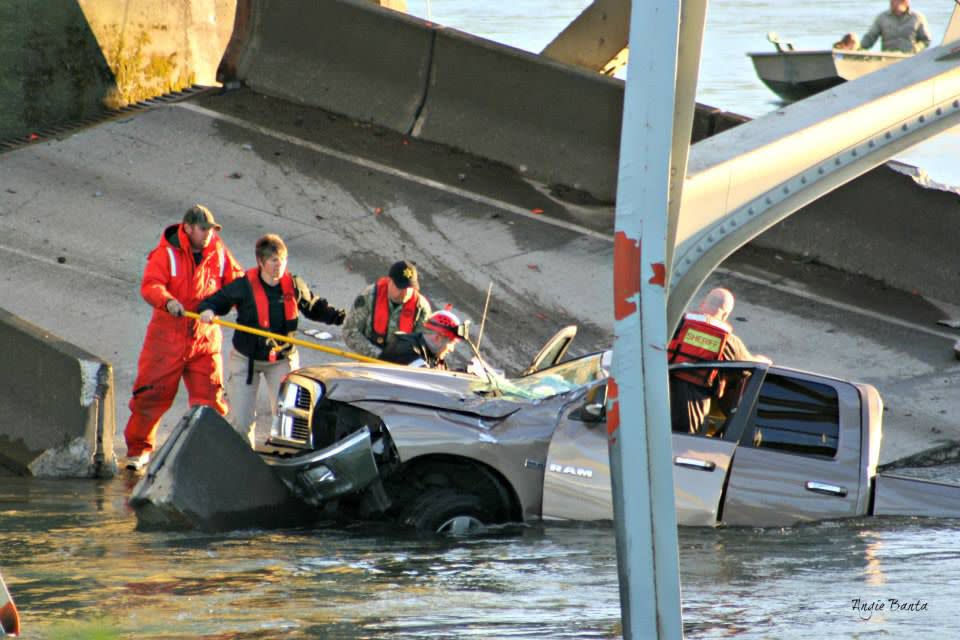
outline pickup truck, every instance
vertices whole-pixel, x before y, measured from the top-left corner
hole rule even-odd
[[[527,370],[513,378],[371,364],[343,363],[304,368],[289,374],[280,389],[279,417],[268,440],[245,465],[266,464],[299,502],[357,517],[391,518],[425,532],[460,533],[491,524],[540,520],[606,521],[613,518],[605,409],[610,350],[561,361],[577,329],[568,327],[547,344]],[[808,521],[876,515],[960,517],[960,486],[878,472],[883,405],[874,386],[761,363],[713,362],[672,366],[671,377],[685,370],[707,368],[717,372],[709,414],[703,424],[691,425],[674,414],[673,464],[678,524],[693,526],[787,526]],[[131,503],[137,512],[158,512],[137,506],[161,502],[170,509],[169,492],[155,501],[146,486],[138,488]],[[180,513],[203,511],[189,505],[172,505]]]

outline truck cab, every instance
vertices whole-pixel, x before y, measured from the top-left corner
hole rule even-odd
[[[759,363],[720,362],[706,365],[677,365],[671,368],[673,463],[678,524],[706,526],[718,525],[785,526],[805,521],[860,516],[869,512],[880,447],[882,402],[875,387]],[[586,400],[568,409],[560,419],[549,449],[544,481],[543,518],[548,519],[612,519],[606,423],[605,407],[606,383],[604,379],[586,393]],[[695,389],[692,393],[704,402],[704,418],[694,423],[683,405],[685,379],[690,371],[701,371],[703,380],[713,380],[712,386]],[[585,500],[584,496],[599,495],[603,486],[606,499]]]

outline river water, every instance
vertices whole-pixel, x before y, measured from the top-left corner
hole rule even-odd
[[[27,638],[208,638],[217,640],[251,638],[616,638],[620,636],[617,576],[613,531],[609,525],[524,525],[465,540],[426,539],[368,525],[349,528],[327,524],[299,530],[233,532],[224,534],[138,532],[126,502],[128,482],[122,477],[108,482],[15,480],[4,482],[0,492],[2,568],[20,608]],[[687,638],[852,638],[958,637],[960,627],[954,608],[960,599],[960,550],[956,545],[958,525],[950,521],[894,519],[862,520],[780,529],[681,529],[679,533],[684,625]]]
[[[26,638],[217,638],[617,638],[621,634],[614,535],[610,525],[516,527],[466,540],[424,539],[373,526],[344,527],[323,523],[312,529],[221,534],[138,532],[127,504],[129,478],[99,482],[2,479],[0,486],[0,567],[20,607]],[[960,619],[954,613],[960,599],[960,522],[933,520],[867,519],[780,529],[682,529],[679,533],[684,626],[687,638],[858,638],[960,637]],[[710,6],[699,101],[756,117],[778,105],[756,78],[744,52],[768,47],[763,35],[771,29],[810,49],[825,45],[849,29],[861,33],[885,3],[844,0],[807,4],[779,1],[715,2]],[[535,52],[587,4],[579,1],[496,0],[488,3],[434,0],[430,5],[410,0],[411,13]],[[942,33],[952,3],[924,6],[935,34]],[[956,149],[950,135],[932,144],[930,172]]]

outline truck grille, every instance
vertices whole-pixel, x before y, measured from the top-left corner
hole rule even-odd
[[[308,419],[297,416],[293,418],[292,431],[290,435],[292,439],[306,442],[310,436],[310,425]]]
[[[295,405],[298,409],[309,410],[311,407],[312,396],[310,390],[304,387],[298,386]]]
[[[323,388],[321,384],[315,381],[292,374],[281,387],[281,396],[278,400],[278,415],[271,432],[270,442],[290,446],[312,448],[313,444],[311,417],[314,405],[318,399],[323,397]]]

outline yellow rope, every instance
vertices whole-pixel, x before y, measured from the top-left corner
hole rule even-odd
[[[213,323],[234,329],[239,331],[277,340],[344,357],[364,362],[383,364],[395,364],[359,354],[325,346],[299,339],[277,334],[214,317]],[[184,316],[199,321],[200,315],[194,312],[184,311]]]

